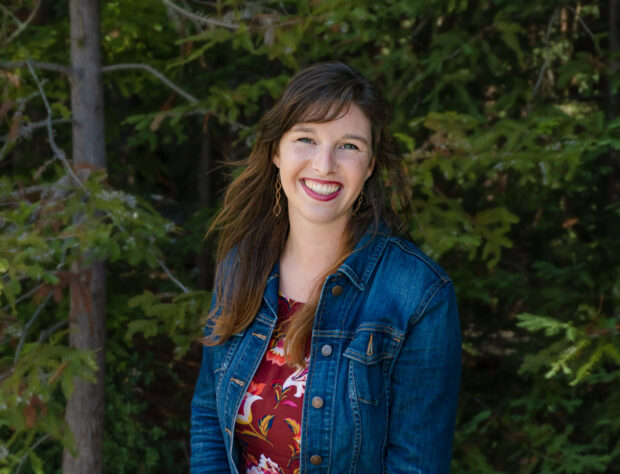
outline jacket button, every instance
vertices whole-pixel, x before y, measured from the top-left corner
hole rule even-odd
[[[310,460],[311,464],[316,465],[320,465],[322,462],[322,457],[318,455],[312,455],[310,458]]]
[[[332,354],[332,349],[331,345],[327,344],[326,344],[321,347],[321,352],[323,356],[328,357]]]
[[[316,396],[312,398],[312,406],[317,409],[321,409],[324,403],[324,402],[322,398],[318,396]]]
[[[338,285],[337,285],[333,287],[331,291],[333,296],[339,296],[342,294],[343,290],[342,286]]]

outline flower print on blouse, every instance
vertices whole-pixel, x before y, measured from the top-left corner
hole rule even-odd
[[[291,367],[285,364],[284,343],[287,322],[293,314],[302,304],[281,296],[279,296],[278,320],[266,352],[250,384],[239,409],[236,419],[235,434],[240,444],[242,457],[242,470],[247,474],[299,474],[299,463],[301,432],[300,427],[307,372],[307,367]]]

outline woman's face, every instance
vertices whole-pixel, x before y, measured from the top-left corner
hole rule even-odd
[[[275,165],[279,168],[283,189],[287,197],[289,219],[292,226],[299,222],[326,225],[346,225],[351,217],[353,207],[367,179],[372,173],[375,162],[372,151],[371,123],[358,106],[351,104],[346,113],[333,121],[321,123],[297,123],[281,137],[277,152],[272,158]]]

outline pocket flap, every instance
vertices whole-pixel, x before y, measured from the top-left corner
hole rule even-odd
[[[377,363],[386,358],[392,358],[396,352],[400,339],[388,333],[378,330],[358,330],[349,345],[343,353],[344,356],[362,363],[370,365]]]

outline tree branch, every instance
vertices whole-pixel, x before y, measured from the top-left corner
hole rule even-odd
[[[32,21],[36,15],[42,2],[41,0],[37,0],[35,7],[29,16],[26,21],[22,22],[17,18],[4,6],[0,5],[0,7],[10,15],[18,25],[18,29],[9,36],[9,38],[1,42],[0,43],[0,47],[1,47],[9,43],[23,32],[29,25]]]
[[[170,280],[178,286],[184,293],[188,293],[189,291],[172,273],[162,260],[158,259],[157,261],[158,263],[162,268]]]
[[[69,322],[66,318],[65,320],[60,321],[54,325],[47,329],[42,331],[39,336],[38,343],[39,344],[43,343],[48,337],[60,329],[69,324]]]
[[[16,364],[21,350],[25,341],[28,331],[34,323],[45,306],[52,296],[53,292],[51,290],[39,306],[38,306],[33,315],[24,328],[23,328],[21,336],[15,352],[13,364]]]
[[[173,83],[161,73],[149,65],[138,63],[131,63],[127,64],[116,64],[102,67],[102,72],[109,72],[117,70],[138,69],[147,71],[156,77],[174,91],[183,97],[191,103],[194,104],[198,103],[198,99],[185,91]]]
[[[41,443],[45,441],[52,436],[49,433],[45,435],[44,435],[37,440],[29,449],[31,451],[37,448]],[[15,474],[19,474],[21,471],[22,466],[28,456],[28,453],[25,453],[21,458]]]
[[[34,80],[37,85],[48,114],[47,123],[48,134],[50,145],[56,157],[63,163],[68,173],[78,185],[83,188],[83,184],[75,174],[63,150],[58,147],[54,138],[54,132],[52,126],[52,111],[42,86],[42,85],[28,59],[26,63]]]
[[[591,30],[584,21],[579,13],[576,9],[572,7],[568,7],[575,15],[577,20],[581,25],[588,35],[592,40],[596,50],[599,55],[602,55],[602,52],[598,43],[592,31]]]
[[[560,8],[558,6],[554,11],[548,23],[545,38],[545,59],[543,64],[539,72],[538,78],[531,96],[528,102],[527,106],[528,112],[534,99],[537,94],[542,82],[543,77],[548,67],[550,62],[549,55],[550,54],[549,47],[552,26],[558,16]]]
[[[28,138],[34,130],[41,128],[47,127],[48,123],[48,120],[41,120],[43,121],[33,122],[20,127],[15,137],[11,138],[9,134],[0,137],[0,141],[17,141],[20,139],[25,137]],[[67,123],[71,123],[73,119],[55,119],[50,121],[52,125],[59,124]],[[0,151],[0,160],[3,154]]]
[[[28,96],[20,99],[16,100],[17,105],[17,109],[13,117],[14,121],[17,117],[20,121],[27,103],[34,98],[39,96],[39,92],[34,92]],[[0,161],[4,158],[6,150],[8,149],[11,143],[17,141],[21,128],[18,131],[18,136],[11,140],[11,135],[10,133],[1,138],[6,141],[0,150]]]
[[[47,70],[61,73],[69,76],[72,74],[72,70],[69,66],[53,63],[44,62],[27,60],[22,61],[6,62],[0,62],[0,70],[11,70],[25,68],[29,65],[35,68],[43,70]]]
[[[239,25],[224,22],[217,20],[188,11],[175,4],[169,0],[162,0],[164,4],[184,16],[194,21],[208,25],[217,26],[233,30],[237,30],[239,27]]]

